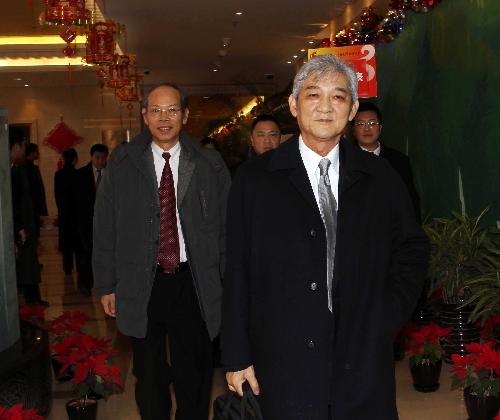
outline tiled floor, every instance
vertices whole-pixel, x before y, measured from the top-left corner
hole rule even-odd
[[[107,402],[99,401],[98,420],[138,420],[139,416],[134,401],[134,379],[131,373],[131,355],[128,339],[117,332],[114,320],[105,317],[96,298],[82,296],[76,290],[74,277],[65,277],[61,267],[61,258],[57,250],[57,237],[55,229],[43,229],[40,247],[40,262],[44,265],[42,274],[43,280],[41,289],[43,297],[51,303],[45,315],[49,319],[56,316],[64,310],[80,310],[88,314],[92,319],[88,324],[88,332],[100,336],[105,336],[112,339],[119,356],[119,363],[125,373],[125,389],[123,394],[111,396]],[[437,392],[425,394],[417,392],[413,389],[407,361],[397,362],[396,368],[397,386],[397,403],[401,420],[467,420],[462,396],[459,391],[450,391],[449,366],[444,365],[441,377],[441,387]],[[72,397],[70,385],[54,383],[53,389],[54,403],[49,420],[66,420],[65,403]],[[213,396],[219,395],[225,392],[224,378],[221,370],[215,370],[214,377]]]

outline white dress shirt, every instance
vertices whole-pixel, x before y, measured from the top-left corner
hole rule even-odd
[[[169,163],[172,171],[176,200],[176,205],[177,203],[177,192],[178,174],[180,151],[180,143],[178,142],[171,149],[167,151],[170,155]],[[158,188],[160,186],[163,169],[165,165],[165,160],[162,155],[165,151],[153,142],[151,143]],[[179,238],[180,256],[180,262],[185,262],[187,260],[184,237],[182,232],[179,214],[177,205],[176,206],[176,213],[178,234]]]
[[[97,183],[98,175],[98,170],[93,164],[92,166],[94,178],[94,182]],[[105,170],[104,168],[100,170],[101,174],[101,180]]]
[[[319,198],[319,191],[318,193],[320,174],[319,164],[323,157],[312,150],[305,144],[301,136],[299,138],[299,151],[309,179],[318,207],[320,209]],[[339,171],[340,166],[339,157],[339,145],[337,144],[325,157],[329,159],[331,163],[328,170],[328,175],[330,180],[332,192],[337,202],[337,209],[338,211],[339,197],[338,193]]]
[[[377,142],[377,148],[372,151],[367,149],[360,145],[360,148],[365,151],[372,153],[378,156],[380,155],[381,150],[381,146],[380,142]]]

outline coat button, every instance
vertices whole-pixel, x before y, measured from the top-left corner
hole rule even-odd
[[[310,342],[309,340],[308,347],[309,349],[313,349],[315,346],[314,342],[311,340]]]
[[[310,231],[310,235],[311,237],[315,237],[316,236],[316,232],[314,228],[313,227]]]
[[[314,282],[310,284],[310,288],[313,292],[314,291],[317,289],[317,283]]]

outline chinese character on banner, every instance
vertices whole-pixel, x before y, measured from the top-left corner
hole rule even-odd
[[[308,49],[308,59],[321,55],[330,54],[334,54],[341,58],[352,66],[357,75],[358,83],[358,96],[361,98],[377,97],[376,61],[375,52],[375,45],[370,44],[366,45],[358,45],[342,47],[336,47],[312,49]]]

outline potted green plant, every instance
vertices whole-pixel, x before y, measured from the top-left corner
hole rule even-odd
[[[476,217],[471,217],[466,214],[460,214],[453,211],[450,218],[437,218],[423,226],[431,241],[431,257],[429,273],[434,289],[441,289],[442,303],[439,309],[439,322],[441,326],[454,328],[444,345],[446,356],[446,361],[450,361],[449,355],[453,353],[465,354],[464,344],[479,341],[480,331],[469,319],[474,308],[466,304],[471,295],[467,285],[469,281],[492,271],[497,267],[499,257],[498,250],[500,246],[500,230],[496,227],[483,227],[482,223],[488,207]]]
[[[499,314],[500,314],[500,271],[492,271],[470,279],[465,282],[465,285],[469,291],[469,297],[466,304],[471,305],[473,309],[470,316],[470,320],[474,322],[479,321],[484,325],[486,321]],[[498,252],[500,256],[500,248]],[[497,268],[500,270],[500,266]]]
[[[451,332],[451,328],[444,329],[433,322],[427,325],[413,326],[407,330],[407,334],[405,342],[405,352],[409,359],[410,370],[412,375],[414,388],[420,392],[435,392],[439,387],[439,380],[442,364],[443,350],[441,344],[442,339]]]
[[[457,354],[452,355],[453,364],[452,379],[452,389],[463,388],[464,395],[464,399],[469,419],[474,420],[492,420],[498,413],[500,405],[500,351],[494,348],[494,343],[490,342],[483,343],[471,343],[466,345],[467,354],[465,356]]]

